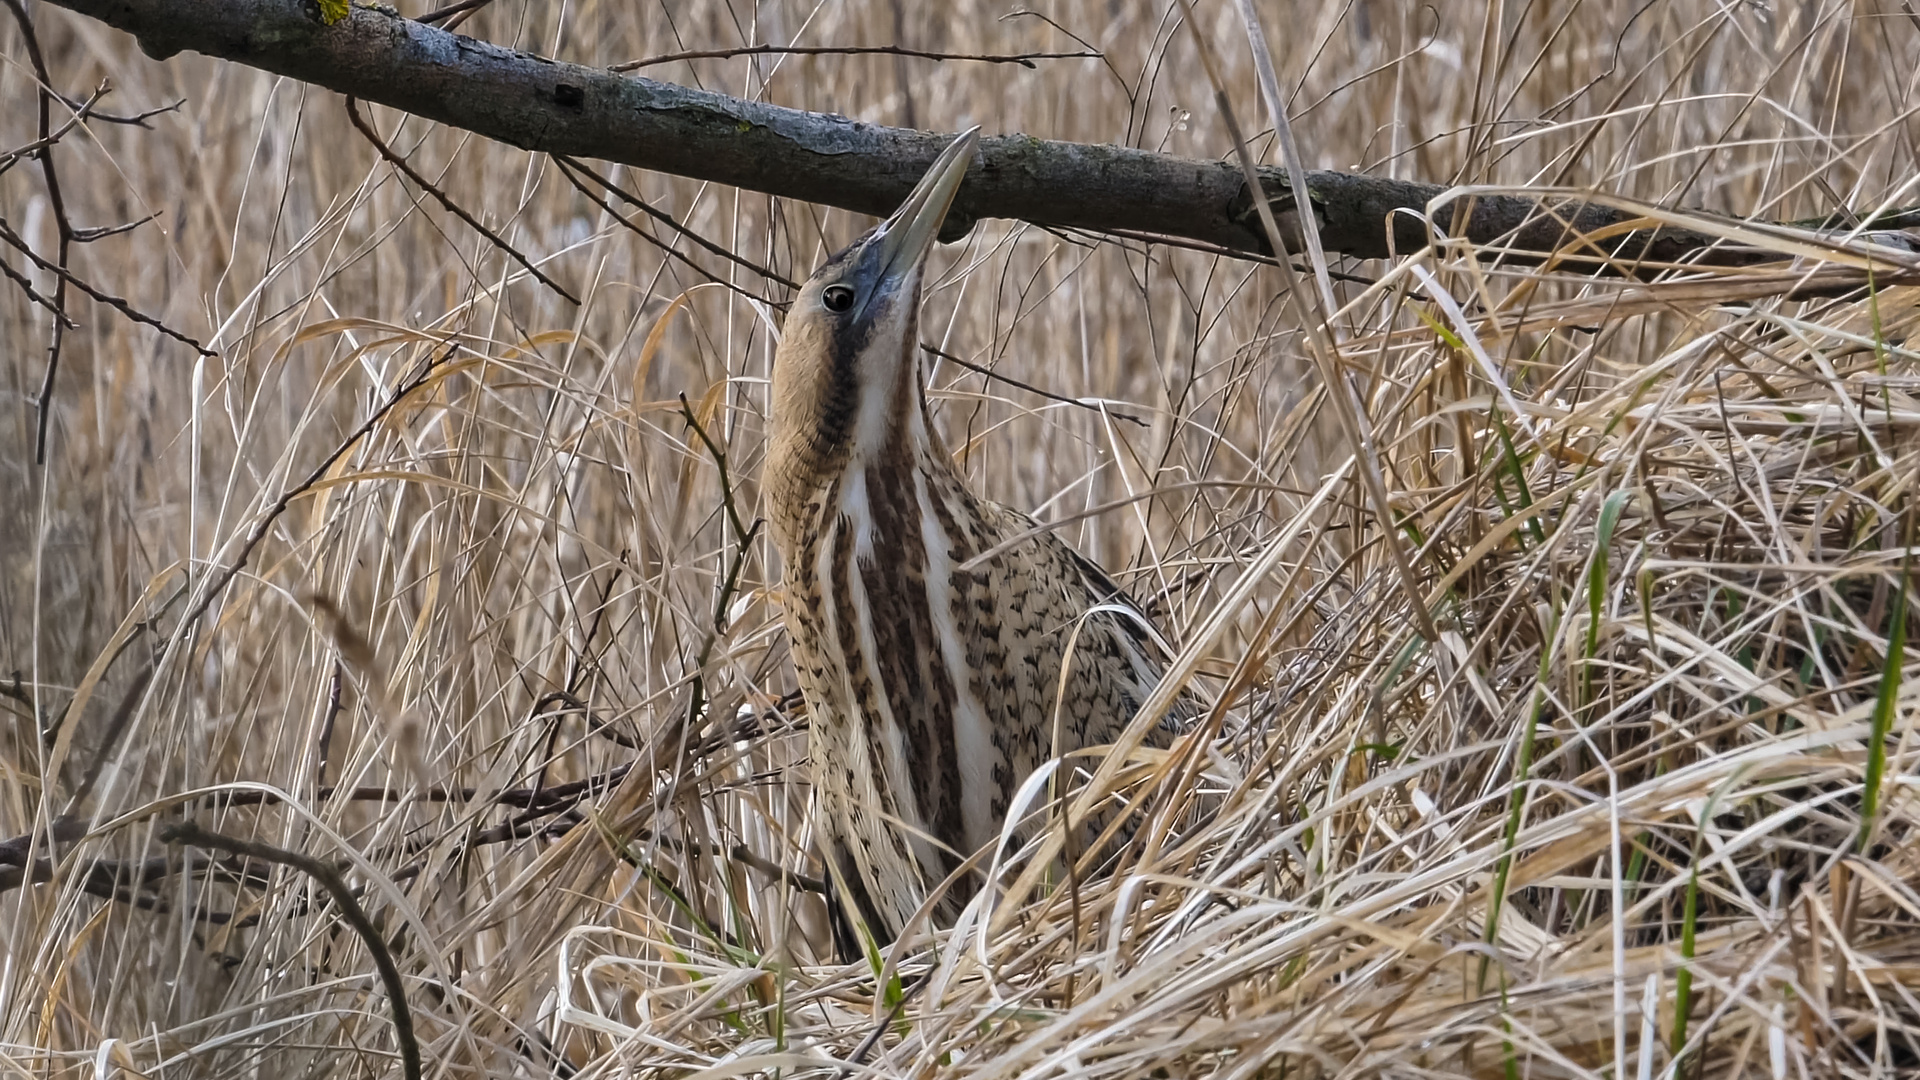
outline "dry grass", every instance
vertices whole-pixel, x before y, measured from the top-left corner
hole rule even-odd
[[[1914,661],[1903,645],[1920,416],[1914,289],[1787,302],[1734,272],[1649,288],[1553,281],[1450,244],[1356,270],[1333,328],[1364,400],[1400,531],[1383,534],[1271,272],[1190,252],[1101,244],[991,221],[941,260],[925,323],[942,348],[1025,381],[1145,418],[1139,425],[940,366],[934,393],[947,439],[988,494],[1057,519],[1120,503],[1065,530],[1155,606],[1219,708],[1203,734],[1116,777],[1162,822],[1204,820],[1152,838],[1120,877],[1051,889],[1004,866],[1004,891],[957,931],[910,941],[888,974],[829,965],[816,903],[766,865],[808,874],[803,734],[765,539],[741,545],[724,507],[755,513],[775,286],[680,242],[727,290],[618,227],[542,159],[373,110],[389,141],[586,301],[567,305],[377,161],[334,97],[189,55],[159,65],[104,28],[42,7],[34,17],[66,91],[111,77],[119,109],[187,100],[151,132],[95,124],[60,159],[79,225],[163,213],[159,224],[83,249],[79,272],[220,350],[209,362],[102,307],[83,307],[60,374],[46,467],[31,452],[48,321],[13,289],[0,289],[8,405],[0,414],[1,835],[19,836],[75,812],[92,830],[59,851],[53,880],[0,893],[0,1061],[13,1076],[396,1075],[389,1011],[369,954],[306,875],[160,842],[179,819],[327,859],[358,892],[402,971],[429,1069],[454,1075],[1313,1076],[1897,1076],[1920,1060],[1920,852],[1915,849]],[[1310,164],[1471,183],[1580,186],[1661,205],[1790,218],[1911,201],[1920,28],[1897,4],[1532,5],[1296,5],[1266,12]],[[1231,150],[1172,3],[1049,5],[1046,14],[1108,55],[1025,70],[871,57],[700,61],[655,75],[876,120],[1127,142],[1205,157]],[[894,3],[498,4],[464,30],[590,64],[756,41],[1010,51],[1075,47],[1038,18]],[[622,178],[688,226],[793,277],[863,226],[847,216],[647,174]],[[1244,123],[1263,113],[1232,5],[1201,6]],[[0,147],[31,139],[30,84],[12,28],[0,33]],[[0,216],[40,244],[53,228],[33,169],[0,175]],[[1861,239],[1799,262],[1865,283]],[[114,902],[86,891],[97,859],[122,868]],[[1418,637],[1413,592],[1443,633]]]

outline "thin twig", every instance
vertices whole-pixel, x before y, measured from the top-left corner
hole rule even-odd
[[[793,871],[748,849],[745,844],[736,844],[727,852],[730,858],[787,884],[801,891],[825,895],[831,886],[824,880]]]
[[[205,347],[197,340],[168,326],[158,319],[136,309],[126,300],[98,289],[68,271],[65,267],[39,256],[7,223],[4,218],[0,218],[0,240],[20,251],[39,268],[54,274],[63,284],[69,284],[97,302],[113,308],[130,321],[151,327],[164,335],[190,347],[203,357],[214,358],[220,354]]]
[[[323,886],[341,910],[342,917],[367,946],[389,995],[394,1027],[405,1080],[419,1080],[422,1074],[420,1052],[414,1032],[402,978],[382,935],[361,908],[353,891],[337,871],[320,860],[306,854],[208,831],[194,822],[184,822],[161,830],[160,839],[166,843],[210,848],[294,868]]]
[[[37,716],[37,709],[34,696],[25,690],[20,672],[16,669],[11,676],[11,684],[0,682],[0,698],[10,698],[19,702],[28,708],[30,714]]]
[[[915,995],[932,981],[930,975],[924,975],[904,988],[884,1019],[874,1023],[845,1063],[835,1073],[835,1080],[845,1080],[852,1072],[853,1068],[861,1066],[872,1052],[884,1034],[898,1022],[906,1007]]]
[[[1048,391],[974,363],[922,341],[919,346],[923,351],[994,381],[1003,383],[1053,401],[1085,409],[1143,427],[1147,426],[1147,421],[1133,414],[1107,408],[1104,404],[1070,397]]]
[[[799,290],[800,283],[743,257],[680,223],[671,215],[654,207],[645,200],[621,187],[574,158],[566,155],[551,155],[565,167],[586,176],[618,198],[644,212],[651,218],[712,253],[790,289]]]
[[[771,304],[776,302],[751,293],[712,273],[692,260],[689,256],[641,228],[580,181],[577,172],[591,178],[606,190],[710,252],[792,290],[800,288],[798,283],[747,259],[681,225],[670,216],[590,170],[574,159],[561,155],[552,155],[561,172],[575,188],[627,228],[669,256],[681,262],[710,281],[750,299]]]
[[[48,826],[44,838],[36,830],[0,842],[0,866],[11,865],[24,865],[30,852],[39,844],[55,846],[72,843],[86,834],[86,823],[71,815],[54,818]]]
[[[1068,230],[1098,240],[1126,240],[1144,244],[1177,248],[1242,261],[1248,261],[1270,266],[1276,265],[1276,260],[1271,256],[1238,251],[1215,244],[1140,230],[1121,228],[1113,228],[1094,233],[1078,230]],[[1367,287],[1377,284],[1377,279],[1368,276],[1339,271],[1330,270],[1329,275],[1332,279]],[[1295,263],[1295,273],[1304,273],[1306,269]]]
[[[160,211],[156,211],[141,218],[118,225],[96,227],[75,230],[74,239],[76,243],[87,243],[128,232],[156,219],[160,216]]]
[[[621,73],[672,62],[702,59],[721,59],[758,55],[886,55],[927,59],[942,62],[949,60],[1001,64],[1016,64],[1031,69],[1036,69],[1035,59],[1105,59],[1099,51],[1067,52],[1038,52],[1014,54],[962,54],[917,50],[896,46],[777,46],[764,44],[729,49],[697,50],[658,55],[611,66],[608,70]]]
[[[0,276],[4,276],[16,285],[31,302],[48,310],[56,319],[64,322],[68,328],[74,328],[78,325],[51,299],[38,292],[33,286],[31,281],[14,269],[4,261],[0,261]]]
[[[456,29],[492,2],[492,0],[461,0],[461,2],[442,8],[421,17],[418,21],[430,25],[444,21],[443,29],[451,31]]]
[[[66,292],[70,277],[68,270],[74,232],[66,207],[53,156],[54,142],[51,125],[51,107],[54,97],[51,74],[46,64],[33,24],[20,0],[4,0],[18,23],[37,83],[37,134],[40,147],[35,155],[41,164],[43,181],[57,231],[57,264],[59,275],[51,305],[56,315],[51,331],[43,380],[36,402],[35,465],[44,464],[52,401],[65,335],[71,321],[65,317]],[[27,255],[37,263],[43,262],[36,253],[27,250]]]
[[[1006,22],[1021,18],[1035,18],[1081,45],[1091,55],[1099,57],[1120,88],[1123,95],[1127,100],[1129,117],[1135,109],[1138,95],[1136,88],[1129,86],[1109,56],[1090,41],[1043,13],[1021,7],[1002,16],[997,21]]]
[[[0,173],[4,173],[19,161],[33,157],[61,141],[91,113],[95,105],[107,92],[107,83],[103,82],[89,98],[76,103],[62,96],[60,100],[71,108],[71,114],[58,130],[8,151],[0,155]]]
[[[135,709],[148,687],[156,670],[150,662],[144,667],[127,688],[113,714],[97,749],[88,763],[72,798],[68,804],[70,812],[77,811],[90,796],[112,751],[127,728]],[[69,723],[78,722],[78,717],[64,718]]]
[[[739,540],[744,545],[750,532],[744,525],[733,500],[730,478],[726,455],[706,432],[691,408],[686,396],[683,392],[679,397],[682,413],[689,427],[713,457],[719,472],[725,513]]]
[[[132,114],[117,114],[96,110],[86,110],[88,119],[110,124],[142,127],[149,130],[154,130],[146,121],[161,114],[178,111],[184,104],[186,98],[180,98],[170,104],[145,110]],[[76,99],[60,94],[56,91],[55,96],[70,108],[79,111],[82,103]],[[108,81],[103,80],[97,92],[100,97],[112,89]]]
[[[751,546],[764,519],[756,519],[750,527],[744,526],[734,499],[726,454],[705,431],[683,393],[679,397],[682,413],[689,426],[714,458],[719,475],[724,513],[734,531],[737,543],[734,557],[716,597],[712,624],[702,644],[692,675],[692,692],[687,715],[687,731],[697,731],[699,719],[706,706],[704,674],[713,649],[726,630],[726,615]]]
[[[330,762],[333,737],[337,720],[341,710],[344,673],[342,660],[336,655],[332,661],[326,709],[316,737],[315,756],[315,778],[317,783],[324,785]]]
[[[155,857],[135,861],[97,860],[89,864],[83,872],[68,875],[67,879],[83,893],[143,910],[165,912],[171,909],[165,897],[138,889],[171,878],[183,870],[192,871],[195,867],[177,865],[171,858]],[[0,895],[31,884],[45,884],[55,880],[56,860],[44,856],[33,859],[31,865],[0,863]],[[214,924],[226,924],[232,922],[230,913],[207,912],[195,914],[196,921]]]
[[[427,24],[434,24],[458,14],[486,6],[492,0],[461,0],[459,2],[440,8],[418,17],[415,21]]]
[[[489,229],[413,168],[384,142],[359,112],[356,98],[348,96],[345,100],[347,112],[352,123],[386,161],[435,198],[445,208],[517,262],[533,277],[576,306],[581,302],[576,297],[543,272],[529,259],[496,233]]]

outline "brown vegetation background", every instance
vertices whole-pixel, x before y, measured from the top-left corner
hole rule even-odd
[[[551,160],[369,108],[389,146],[583,301],[561,299],[377,157],[335,96],[188,53],[157,63],[102,25],[41,5],[30,12],[59,88],[125,112],[183,101],[142,128],[89,122],[56,158],[75,225],[154,221],[77,249],[75,273],[210,347],[212,358],[82,299],[53,384],[45,464],[33,456],[50,318],[9,285],[0,293],[0,835],[30,837],[51,879],[0,892],[0,1058],[21,1074],[386,1075],[397,1070],[385,1001],[368,956],[303,875],[160,841],[181,818],[333,861],[359,891],[405,975],[429,1069],[462,1074],[828,1072],[840,1061],[890,1074],[1453,1075],[1889,1071],[1914,1060],[1920,870],[1907,852],[1914,760],[1897,637],[1915,445],[1905,290],[1813,302],[1724,303],[1739,274],[1704,275],[1686,295],[1551,280],[1454,247],[1420,253],[1453,313],[1405,265],[1352,263],[1333,330],[1368,410],[1406,549],[1443,639],[1421,645],[1399,575],[1273,270],[1211,255],[988,221],[939,255],[922,322],[930,344],[1053,397],[937,360],[930,390],[946,442],[983,493],[1052,520],[1155,610],[1176,645],[1218,624],[1190,672],[1225,704],[1209,747],[1143,765],[1179,803],[1220,811],[1128,885],[1095,884],[1073,909],[1033,895],[1026,919],[901,960],[921,986],[888,1024],[897,991],[862,966],[831,967],[814,902],[775,870],[807,876],[803,727],[778,615],[778,561],[752,523],[780,286],[638,217],[639,236],[570,185]],[[1913,203],[1920,21],[1894,3],[1262,4],[1305,164],[1445,183],[1584,187],[1669,208],[1786,220]],[[888,124],[1136,145],[1201,158],[1232,153],[1179,3],[913,4],[901,0],[495,3],[460,32],[589,65],[764,42],[1000,53],[1097,49],[1103,57],[1006,65],[882,56],[768,56],[664,64],[647,75]],[[602,171],[700,235],[794,280],[871,223],[811,206],[610,167]],[[1264,126],[1244,29],[1231,3],[1198,6],[1244,127]],[[15,25],[0,27],[0,149],[32,141],[34,86]],[[55,227],[37,166],[0,173],[0,219],[45,252]],[[1788,254],[1866,276],[1863,240]],[[48,853],[47,824],[65,814],[93,831]],[[425,383],[355,435],[423,370]]]

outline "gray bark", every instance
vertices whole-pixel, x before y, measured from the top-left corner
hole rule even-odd
[[[161,59],[189,49],[349,94],[537,152],[595,158],[881,216],[900,201],[951,136],[770,105],[529,55],[404,19],[389,9],[355,7],[335,26],[325,26],[309,0],[49,0],[133,34],[147,53]],[[1146,232],[1252,254],[1269,253],[1238,166],[1114,146],[1052,141],[1015,134],[983,138],[980,157],[956,201],[948,239],[986,216],[1101,232]],[[1425,211],[1442,186],[1315,170],[1308,181],[1327,251],[1367,259],[1416,250],[1429,240],[1419,217],[1394,210]],[[1563,246],[1569,220],[1585,232],[1621,219],[1604,206],[1560,204],[1552,217],[1531,197],[1483,197],[1441,206],[1435,219],[1451,235],[1539,254]],[[1779,256],[1744,249],[1710,248],[1711,238],[1675,229],[1625,234],[1608,242],[1608,253],[1636,259],[1746,263]],[[1291,247],[1299,225],[1281,173],[1272,169],[1263,177]]]

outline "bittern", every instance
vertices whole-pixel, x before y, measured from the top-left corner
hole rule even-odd
[[[773,369],[771,443],[763,487],[773,539],[785,563],[785,610],[801,687],[810,715],[810,762],[817,803],[816,832],[838,895],[851,902],[877,943],[890,942],[934,888],[968,855],[997,838],[1018,787],[1048,758],[1115,740],[1159,678],[1163,667],[1145,618],[1107,574],[1026,515],[970,492],[928,419],[917,318],[927,259],[978,146],[976,128],[952,141],[893,215],[825,263],[800,290],[786,318]],[[949,924],[978,883],[944,895],[935,914]],[[835,921],[843,953],[846,923]]]

